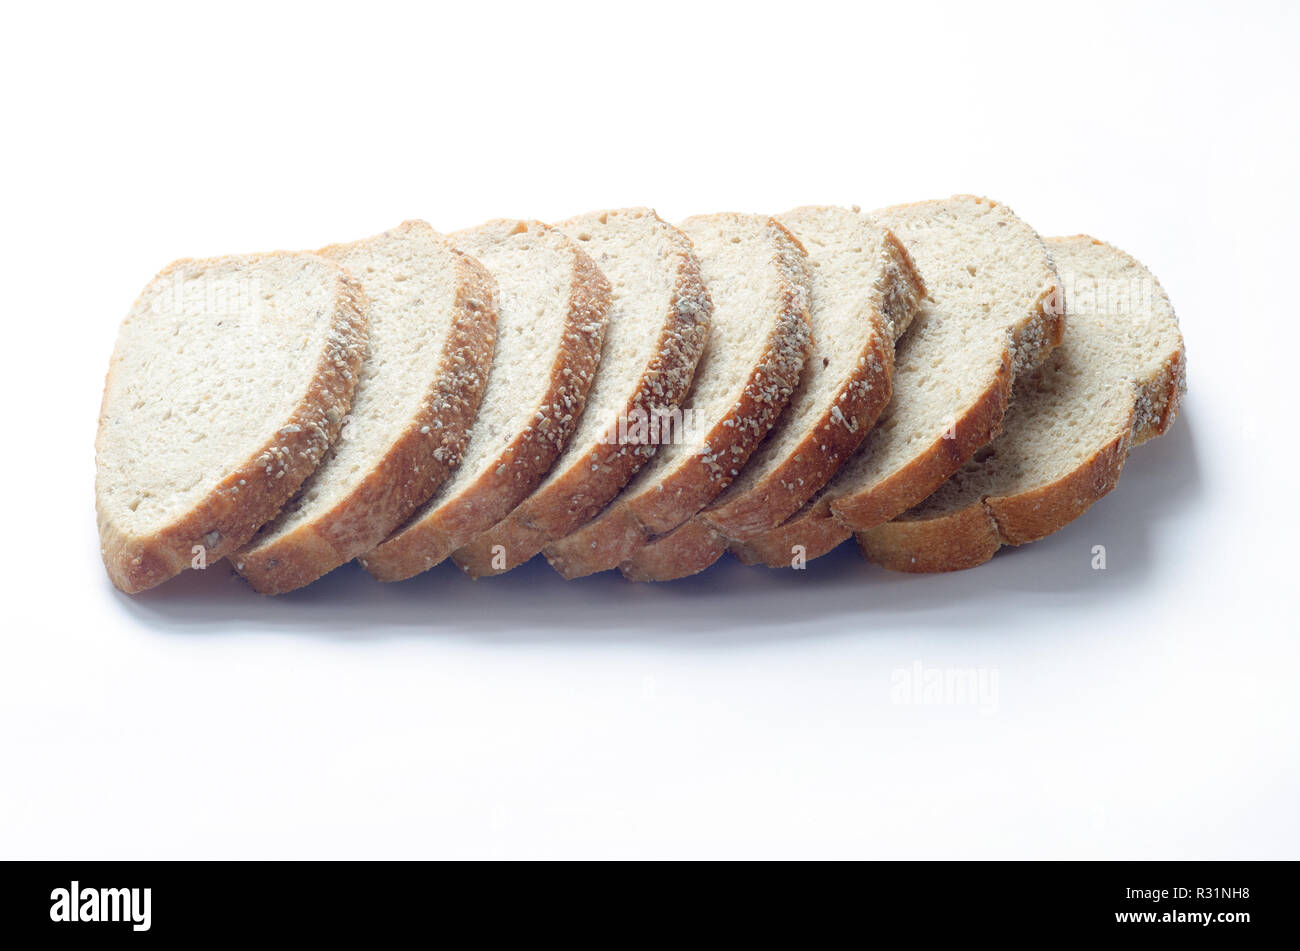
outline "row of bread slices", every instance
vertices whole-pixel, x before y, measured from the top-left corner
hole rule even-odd
[[[1002,545],[1032,541],[1065,525],[1114,486],[1130,447],[1169,428],[1185,385],[1183,344],[1170,303],[1154,277],[1129,255],[1089,237],[1043,239],[1001,203],[960,196],[866,213],[818,205],[775,216],[716,213],[669,225],[645,208],[594,213],[555,225],[501,220],[444,238],[422,222],[323,251],[177,261],[148,286],[125,321],[110,365],[97,443],[97,500],[103,555],[114,584],[133,593],[224,556],[261,593],[288,592],[355,558],[381,581],[406,579],[450,558],[474,577],[503,573],[541,553],[568,579],[615,568],[634,580],[668,580],[701,571],[730,549],[745,562],[799,567],[856,534],[866,557],[896,570],[964,569],[987,560]]]

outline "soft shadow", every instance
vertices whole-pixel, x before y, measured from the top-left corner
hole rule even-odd
[[[222,563],[202,572],[189,572],[156,590],[134,597],[117,594],[120,605],[141,623],[167,634],[219,635],[272,630],[344,640],[421,636],[464,637],[499,643],[561,641],[598,643],[663,642],[708,646],[855,635],[881,628],[906,628],[920,623],[964,629],[996,624],[1038,597],[1064,609],[1144,585],[1151,578],[1151,539],[1166,518],[1185,517],[1203,493],[1202,476],[1191,425],[1184,414],[1169,435],[1133,451],[1117,489],[1068,527],[1041,542],[1000,552],[990,563],[965,572],[929,576],[896,574],[866,564],[851,541],[801,571],[744,567],[729,556],[699,576],[667,584],[630,584],[614,572],[566,583],[540,557],[502,577],[473,581],[450,563],[401,584],[378,584],[353,563],[305,589],[275,598],[257,596]],[[1107,546],[1107,571],[1092,570],[1092,546]]]

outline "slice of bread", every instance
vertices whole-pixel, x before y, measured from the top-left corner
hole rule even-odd
[[[806,247],[812,267],[810,315],[814,345],[800,384],[781,419],[732,484],[691,522],[645,545],[621,566],[625,575],[634,580],[669,580],[702,571],[725,551],[728,540],[743,538],[770,529],[795,512],[844,462],[861,443],[890,398],[894,343],[911,323],[925,288],[903,244],[886,228],[858,212],[822,206],[799,208],[778,217]]]
[[[96,441],[96,504],[102,556],[112,582],[131,594],[155,586],[189,567],[205,567],[241,547],[265,521],[273,517],[314,470],[333,441],[351,404],[366,337],[365,298],[360,286],[337,263],[311,254],[274,253],[176,262],[164,269],[145,289],[122,324],[107,376]]]
[[[610,286],[604,275],[577,242],[557,230],[535,221],[498,220],[450,236],[457,246],[483,263],[498,281],[499,310],[494,365],[463,461],[454,474],[400,530],[359,560],[379,581],[399,581],[435,566],[462,545],[503,518],[537,486],[575,430],[597,370],[610,302]]]
[[[274,594],[296,589],[376,546],[440,486],[459,462],[484,389],[493,356],[496,316],[495,281],[481,264],[462,253],[424,222],[412,221],[370,239],[323,249],[322,254],[343,264],[363,283],[370,303],[369,353],[362,368],[349,420],[340,439],[296,498],[241,551],[232,557],[237,571],[260,593]]]
[[[616,568],[653,536],[670,531],[695,514],[733,480],[786,405],[799,380],[810,344],[807,255],[794,237],[773,218],[747,214],[716,214],[692,217],[677,226],[692,240],[713,305],[710,336],[679,418],[674,416],[654,455],[601,515],[543,550],[549,562],[568,579]]]
[[[897,350],[893,400],[859,452],[795,517],[775,529],[742,540],[732,548],[743,562],[788,566],[794,557],[815,558],[847,539],[852,529],[864,530],[892,519],[936,490],[967,459],[997,434],[1017,375],[1035,366],[1060,342],[1064,326],[1057,275],[1041,237],[1005,206],[985,198],[958,196],[951,199],[898,206],[875,213],[906,244],[927,280],[930,297]]]
[[[969,568],[989,560],[1000,547],[1035,541],[1073,521],[1116,485],[1130,447],[1165,432],[1173,423],[1185,385],[1185,350],[1172,305],[1152,273],[1125,252],[1086,236],[1048,239],[1065,291],[1067,330],[1064,342],[1040,368],[1017,382],[1001,434],[981,450],[931,496],[895,520],[857,535],[867,558],[893,570],[916,572],[948,571]]]
[[[599,513],[655,451],[655,444],[642,438],[642,421],[677,408],[685,395],[708,336],[712,305],[688,238],[647,208],[589,213],[556,226],[582,244],[612,284],[612,299],[600,366],[576,431],[545,481],[506,517],[454,553],[453,559],[472,577],[499,574],[532,558],[551,541],[563,537]]]

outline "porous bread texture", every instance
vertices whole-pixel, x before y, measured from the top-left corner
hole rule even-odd
[[[686,394],[708,335],[712,306],[688,238],[646,208],[588,213],[556,225],[581,245],[611,281],[612,299],[600,366],[575,433],[545,481],[504,519],[453,554],[456,563],[474,577],[501,573],[532,558],[549,542],[562,537],[598,514],[654,452],[656,446],[625,437],[637,434],[628,421],[675,409]]]
[[[1116,248],[1084,235],[1048,240],[1064,287],[1068,329],[1063,343],[1041,367],[1018,382],[1000,435],[977,453],[931,496],[890,523],[857,535],[865,555],[885,567],[905,571],[943,571],[969,568],[988,560],[1004,544],[1019,545],[1042,538],[1074,520],[1115,486],[1131,446],[1166,431],[1171,426],[1186,385],[1184,346],[1173,307],[1155,277],[1135,259]]]
[[[733,483],[696,517],[708,531],[683,527],[653,540],[621,565],[624,575],[635,580],[668,580],[701,571],[725,551],[727,540],[745,538],[772,528],[797,510],[857,448],[890,398],[895,340],[910,326],[926,288],[906,249],[892,232],[860,212],[825,206],[807,206],[777,217],[804,245],[810,258],[812,349],[800,383],[781,418]]]
[[[822,490],[786,523],[731,546],[742,561],[789,566],[796,545],[807,558],[817,557],[847,539],[852,530],[882,524],[928,496],[980,447],[997,435],[1016,376],[1037,365],[1060,342],[1064,327],[1057,275],[1042,239],[1006,206],[985,198],[958,196],[951,199],[891,207],[875,213],[907,246],[927,281],[930,295],[895,352],[894,397],[860,450]]]
[[[153,587],[192,565],[206,567],[243,545],[286,502],[322,460],[350,406],[366,341],[366,306],[363,291],[338,264],[316,255],[279,252],[173,262],[146,287],[121,325],[107,375],[96,440],[96,508],[103,560],[113,584],[129,594]]]
[[[598,366],[610,302],[610,283],[575,240],[537,221],[498,220],[451,235],[454,244],[484,264],[497,279],[499,304],[495,362],[462,463],[450,479],[392,536],[359,560],[379,581],[398,581],[433,567],[474,536],[498,522],[537,486],[575,430]]]
[[[710,338],[698,366],[679,421],[665,433],[653,457],[599,516],[543,550],[550,564],[568,579],[615,568],[651,537],[677,528],[733,480],[787,403],[797,383],[810,346],[808,257],[796,239],[775,219],[762,215],[724,213],[692,217],[677,225],[692,241],[713,305]]]
[[[424,222],[412,221],[372,238],[324,249],[321,253],[343,264],[365,286],[370,305],[369,349],[344,433],[300,493],[233,560],[237,571],[259,592],[273,594],[299,588],[378,544],[445,480],[459,462],[491,368],[496,322],[495,282],[480,263],[459,251]]]

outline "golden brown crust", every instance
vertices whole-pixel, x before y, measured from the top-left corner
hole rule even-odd
[[[1126,429],[1099,448],[1080,466],[1053,482],[1012,496],[990,496],[983,502],[994,522],[1002,544],[1018,545],[1038,540],[1052,533],[1080,516],[1095,502],[1110,492],[1118,480],[1128,454],[1130,428]]]
[[[699,573],[715,563],[727,550],[727,540],[698,518],[693,518],[672,532],[650,542],[637,550],[634,556],[619,566],[624,577],[632,581],[669,581]]]
[[[811,344],[807,301],[808,269],[806,253],[796,238],[774,218],[766,220],[774,241],[773,262],[781,288],[780,312],[769,333],[763,351],[750,372],[738,401],[719,419],[703,440],[710,453],[691,453],[660,481],[627,499],[616,499],[601,515],[543,549],[548,561],[566,580],[616,568],[653,537],[671,531],[716,497],[733,479],[778,418],[796,387]]]
[[[518,434],[476,481],[457,496],[401,530],[360,558],[362,565],[381,582],[407,579],[438,564],[471,539],[500,521],[535,489],[559,455],[576,427],[598,367],[610,303],[610,284],[595,262],[573,242],[569,242],[575,258],[562,344],[550,369],[548,386],[528,427]],[[538,227],[538,222],[518,223],[525,227]]]
[[[892,570],[910,572],[930,572],[956,570],[980,564],[992,557],[1000,545],[995,522],[982,505],[973,505],[940,519],[924,521],[892,521],[856,536],[865,558]]]
[[[367,326],[365,293],[343,268],[333,264],[336,274],[335,310],[317,368],[306,394],[283,425],[254,455],[231,472],[195,507],[165,528],[147,536],[134,536],[113,523],[100,505],[98,511],[102,556],[112,583],[127,594],[152,588],[191,566],[194,548],[201,547],[208,565],[240,549],[266,521],[271,520],[311,474],[336,439],[351,403],[365,350]],[[178,260],[159,274],[160,278],[191,262]],[[246,256],[249,261],[294,254],[290,252]],[[101,433],[107,405],[103,405],[100,416]]]
[[[463,570],[475,578],[503,573],[531,559],[551,541],[568,534],[599,513],[653,453],[654,447],[614,439],[596,446],[515,508],[508,516],[454,552],[452,557]],[[624,420],[676,408],[684,398],[707,338],[712,306],[688,238],[656,217],[669,230],[677,249],[675,293],[655,347],[655,354],[619,415]],[[611,433],[617,428],[617,418],[610,421]]]
[[[1085,463],[1053,482],[1013,496],[991,497],[950,513],[927,519],[897,519],[856,535],[865,557],[891,570],[922,573],[962,570],[987,562],[1003,544],[1018,545],[1039,540],[1074,520],[1113,489],[1119,479],[1129,447],[1128,427],[1095,452]]]
[[[730,548],[741,562],[748,565],[763,564],[772,567],[791,567],[796,554],[796,546],[801,549],[800,553],[805,561],[824,556],[853,534],[834,518],[830,510],[829,501],[823,497],[810,503],[780,526],[741,542],[733,542]]]
[[[478,261],[458,251],[453,325],[441,353],[439,371],[428,389],[428,397],[386,454],[347,495],[327,511],[283,535],[252,545],[232,558],[237,571],[261,594],[279,594],[301,587],[374,547],[436,490],[459,463],[488,378],[495,345],[496,309],[496,281]]]

